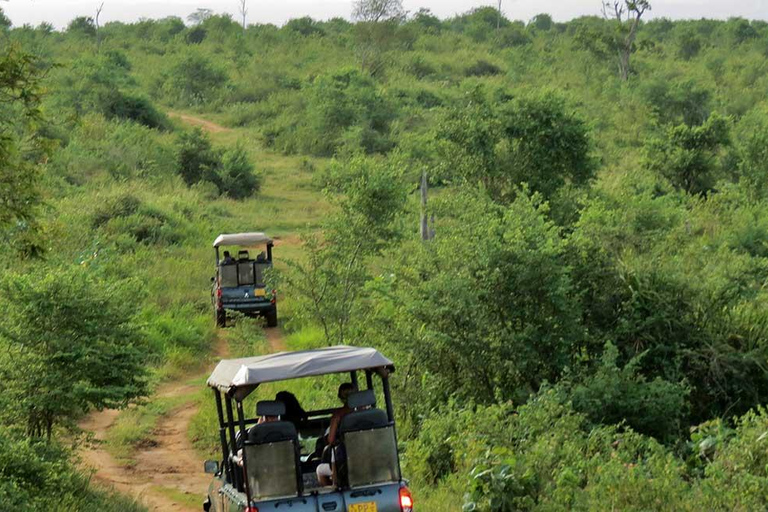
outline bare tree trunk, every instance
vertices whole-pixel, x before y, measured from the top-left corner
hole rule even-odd
[[[242,25],[243,31],[245,31],[247,27],[247,17],[248,11],[247,4],[247,0],[239,0],[239,10],[241,15],[242,21]]]
[[[100,27],[100,15],[102,11],[104,6],[104,2],[102,2],[96,11],[95,21],[96,35],[97,49],[97,53],[101,52],[100,51],[101,40]]]
[[[498,7],[497,29],[497,31],[499,30],[501,25],[502,11],[502,0],[499,0]]]

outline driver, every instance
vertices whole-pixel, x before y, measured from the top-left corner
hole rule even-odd
[[[222,264],[224,265],[228,265],[233,264],[236,262],[235,261],[232,257],[229,251],[224,251],[223,253],[223,257]]]

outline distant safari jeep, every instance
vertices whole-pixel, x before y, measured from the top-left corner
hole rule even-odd
[[[239,234],[222,234],[214,242],[216,265],[216,275],[212,279],[212,302],[216,324],[221,327],[226,326],[226,315],[228,310],[240,312],[247,315],[265,317],[269,327],[277,327],[277,292],[267,284],[267,270],[272,268],[273,240],[263,233],[241,233]],[[223,248],[229,249],[222,252]]]
[[[393,405],[388,376],[394,371],[394,364],[375,349],[343,346],[283,353],[220,362],[206,383],[212,388],[217,410],[222,461],[205,461],[205,471],[215,475],[202,509],[208,512],[413,512],[413,499],[401,475]],[[244,402],[261,384],[327,375],[336,376],[340,384],[337,397],[343,400],[343,407],[304,411],[296,398],[284,390],[271,399],[277,388],[269,385],[270,400],[257,401],[254,416],[247,414]],[[377,395],[383,398],[384,408],[377,408]],[[329,405],[336,401],[336,396],[329,396]]]

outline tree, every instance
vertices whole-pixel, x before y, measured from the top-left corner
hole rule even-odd
[[[385,64],[384,54],[396,43],[399,25],[405,18],[405,12],[402,5],[402,0],[357,0],[354,5],[353,18],[359,22],[355,26],[356,52],[360,61],[362,70],[374,75],[380,72]]]
[[[11,28],[12,24],[11,20],[5,15],[4,11],[0,7],[0,31],[2,30],[6,30]]]
[[[619,75],[623,81],[627,81],[630,73],[630,58],[635,49],[635,41],[642,16],[652,8],[648,0],[612,0],[603,3],[602,11],[605,18],[614,22],[613,44],[618,56],[618,63]]]
[[[353,18],[358,21],[369,23],[376,23],[393,19],[403,19],[405,12],[401,0],[356,0],[353,9]]]
[[[95,38],[97,34],[97,31],[93,17],[87,17],[81,16],[72,20],[67,27],[67,32],[73,34],[78,34],[78,35],[90,38]]]
[[[551,198],[559,188],[568,183],[578,186],[586,185],[594,174],[597,165],[591,154],[591,143],[585,122],[578,116],[568,111],[563,100],[551,94],[522,98],[495,109],[479,88],[471,94],[465,104],[451,112],[438,128],[438,146],[446,166],[453,177],[475,184],[480,183],[498,201],[507,202],[513,198],[519,185],[526,182],[533,191],[541,193],[545,198]]]
[[[691,194],[704,194],[712,190],[716,182],[717,158],[720,149],[730,141],[728,120],[713,114],[704,124],[697,126],[680,125],[668,128],[660,135],[650,139],[646,146],[646,167],[665,177],[677,188]]]
[[[188,16],[187,20],[194,25],[198,25],[202,23],[213,16],[214,14],[212,10],[207,8],[199,8]]]
[[[532,18],[530,24],[538,30],[541,31],[547,31],[551,30],[554,24],[552,17],[548,14],[538,14]]]
[[[403,177],[403,166],[395,160],[379,161],[363,157],[354,157],[349,161],[332,167],[326,191],[338,208],[338,212],[325,220],[321,236],[313,235],[305,239],[303,247],[307,257],[301,261],[290,261],[289,280],[303,306],[300,314],[322,327],[326,342],[330,345],[348,343],[351,327],[361,306],[361,298],[365,293],[364,286],[369,277],[368,265],[372,257],[379,255],[386,246],[396,240],[397,227],[396,221],[406,205],[408,186]]]
[[[11,45],[0,56],[0,232],[5,231],[4,237],[12,239],[35,232],[35,214],[39,199],[38,181],[39,174],[33,155],[38,152],[41,158],[45,152],[41,151],[40,140],[35,135],[35,128],[42,119],[39,107],[41,99],[40,89],[42,76],[37,60],[32,56],[22,52],[18,46]],[[36,254],[41,250],[30,238],[24,250]],[[14,229],[10,234],[6,231],[9,227]]]
[[[465,188],[459,192],[435,197],[430,204],[438,219],[438,235],[427,244],[415,240],[393,252],[394,261],[384,274],[393,276],[377,288],[375,311],[383,312],[382,318],[372,314],[365,316],[371,335],[410,354],[432,384],[429,407],[442,403],[451,395],[481,403],[511,400],[518,404],[546,380],[555,381],[580,348],[585,335],[579,324],[580,308],[564,259],[565,244],[556,226],[548,218],[540,196],[523,191],[509,205],[498,205],[483,191]]]
[[[170,67],[164,75],[163,92],[174,101],[187,105],[204,104],[212,100],[220,89],[227,83],[228,79],[227,73],[220,67],[212,62],[205,56],[195,51],[190,51],[182,55],[176,63]]]
[[[6,420],[22,424],[28,436],[51,438],[55,426],[74,427],[75,420],[92,409],[125,407],[129,401],[147,394],[146,348],[134,319],[140,301],[141,291],[132,281],[107,282],[96,279],[80,266],[69,268],[58,268],[26,275],[8,275],[0,283],[2,307],[5,313],[0,321],[0,364],[3,411]]]

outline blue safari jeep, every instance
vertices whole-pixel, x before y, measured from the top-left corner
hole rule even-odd
[[[394,363],[372,348],[338,346],[324,349],[282,353],[220,362],[207,382],[213,391],[217,409],[222,456],[221,461],[207,461],[205,471],[214,475],[202,508],[207,512],[413,512],[413,498],[401,475],[389,376],[394,370]],[[305,412],[292,394],[282,391],[274,399],[257,402],[255,418],[245,412],[244,401],[263,383],[320,376],[338,373],[346,382],[340,386],[339,396],[344,402],[343,407]],[[384,408],[377,407],[376,395],[383,397]],[[330,440],[329,431],[335,431],[335,440]]]
[[[227,311],[237,311],[250,316],[260,316],[266,318],[268,327],[277,327],[277,292],[267,284],[268,270],[272,268],[273,240],[263,233],[241,233],[239,234],[222,234],[214,242],[216,261],[216,275],[212,279],[211,297],[216,325],[223,328],[226,324]],[[224,247],[232,248],[234,255],[228,250],[223,250]],[[265,251],[260,250],[260,246],[265,247]]]

